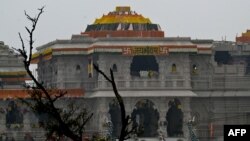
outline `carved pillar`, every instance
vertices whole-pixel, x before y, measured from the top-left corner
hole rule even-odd
[[[57,66],[53,66],[58,68],[56,68],[57,70],[57,76],[56,74],[57,80],[57,88],[61,88],[61,89],[65,88],[65,77],[66,69],[67,69],[64,63],[65,62],[61,62],[64,60],[59,59],[61,60],[56,63],[58,63]]]
[[[7,99],[6,101],[4,100],[2,101],[0,101],[2,104],[0,106],[1,110],[0,115],[0,133],[6,132],[7,130],[6,125],[6,121],[7,107],[9,101]]]
[[[165,73],[166,69],[166,63],[165,62],[167,61],[163,60],[163,58],[156,59],[159,61],[157,61],[159,66],[159,77],[161,89],[162,88],[166,87],[165,86],[165,77],[166,71]]]
[[[24,130],[31,131],[30,126],[31,122],[30,121],[31,117],[30,119],[30,113],[25,113],[23,116],[23,120],[24,128],[23,126]]]
[[[133,111],[133,109],[135,105],[133,104],[134,102],[132,100],[132,98],[125,97],[127,98],[123,98],[125,106],[126,112],[126,114],[131,116],[131,114]]]
[[[6,113],[0,113],[0,132],[6,131]]]
[[[106,62],[104,58],[100,55],[99,57],[98,64],[99,69],[103,71],[104,72],[109,76],[108,73],[109,75],[109,71],[107,74],[106,70],[107,70],[106,66]],[[98,77],[98,88],[105,88],[106,86],[105,87],[106,82],[105,78],[103,76],[99,74]]]
[[[130,82],[131,78],[130,71],[130,66],[132,62],[132,57],[125,57],[125,59],[124,64],[120,64],[124,66],[122,67],[123,69],[123,74],[125,82],[125,87],[128,88],[130,87]]]
[[[183,130],[184,136],[185,138],[189,138],[189,132],[188,128],[186,124],[191,118],[191,113],[190,102],[190,98],[183,98],[182,101],[182,108],[184,116],[183,123]]]
[[[108,112],[109,108],[108,103],[109,105],[107,98],[99,98],[98,103],[98,112],[97,110],[99,120],[96,120],[99,122],[97,122],[99,125],[98,130],[101,131],[105,131],[107,130],[106,125],[106,124],[109,119],[109,114]]]
[[[166,114],[168,110],[168,106],[167,104],[170,99],[168,98],[161,98],[163,97],[157,99],[159,100],[158,104],[159,102],[158,107],[159,107],[158,109],[160,117],[159,120],[159,131],[161,131],[161,133],[165,136],[163,137],[167,137],[167,132],[166,127],[167,129],[166,122]]]
[[[182,59],[183,63],[183,71],[184,83],[184,87],[189,89],[190,87],[191,89],[191,84],[190,69],[190,59],[188,54],[183,54],[183,61]]]

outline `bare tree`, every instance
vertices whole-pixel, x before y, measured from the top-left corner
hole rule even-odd
[[[104,76],[105,79],[112,84],[113,91],[115,95],[117,101],[118,101],[121,113],[121,119],[122,125],[120,134],[119,139],[119,141],[123,141],[130,138],[130,135],[136,132],[136,126],[134,126],[131,128],[129,128],[129,124],[130,125],[132,121],[130,116],[125,114],[127,113],[126,112],[124,103],[123,99],[119,93],[117,88],[112,69],[110,69],[110,77],[109,77],[101,70],[100,70],[98,66],[94,64],[94,66],[95,70],[103,76]]]
[[[67,94],[67,92],[62,90],[55,89],[51,90],[52,89],[47,89],[43,86],[42,82],[40,82],[35,78],[30,69],[30,67],[32,56],[33,46],[34,42],[33,35],[40,17],[44,11],[44,7],[38,9],[39,11],[38,16],[32,17],[25,12],[26,18],[32,23],[31,28],[25,27],[26,31],[27,31],[29,36],[28,42],[28,46],[27,48],[20,33],[19,32],[19,37],[22,45],[22,49],[14,49],[19,52],[24,59],[23,61],[25,69],[27,73],[35,83],[35,87],[27,86],[29,95],[30,95],[30,99],[20,99],[27,105],[32,109],[35,114],[42,115],[46,115],[47,119],[44,123],[43,127],[47,133],[47,136],[51,136],[53,134],[60,136],[65,136],[75,141],[81,141],[83,136],[84,128],[86,124],[92,116],[93,114],[92,112],[90,115],[86,109],[77,107],[74,103],[68,104],[66,110],[61,109],[63,108],[58,108],[55,103],[61,98]],[[28,50],[27,53],[26,47]]]

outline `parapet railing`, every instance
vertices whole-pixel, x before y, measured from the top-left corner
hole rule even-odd
[[[117,78],[116,81],[117,86],[120,90],[124,89],[125,90],[131,90],[136,89],[134,90],[147,89],[168,89],[173,90],[177,89],[178,90],[182,89],[199,90],[249,90],[250,88],[250,76],[230,76],[220,75],[214,76],[210,75],[208,76],[191,76],[190,78],[186,78],[182,76],[173,76],[165,77],[164,79],[158,78],[133,78],[126,79],[122,78],[122,79]],[[49,86],[63,88],[82,88],[86,90],[86,91],[90,91],[100,89],[108,90],[112,89],[112,87],[110,83],[104,79],[98,80],[98,81],[94,80],[72,81],[57,82],[46,84]]]
[[[192,89],[197,90],[234,90],[240,90],[238,89],[246,90],[250,89],[250,76],[194,76],[196,77],[191,77],[191,85]]]

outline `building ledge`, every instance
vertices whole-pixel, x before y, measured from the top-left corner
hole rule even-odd
[[[194,91],[197,95],[197,97],[250,97],[250,90],[239,90],[235,91],[233,90],[221,91],[217,90],[219,91]]]
[[[147,91],[143,90],[145,91],[119,91],[120,95],[123,97],[193,97],[198,96],[195,93],[189,90],[149,90]],[[93,93],[91,93],[87,96],[86,94],[86,97],[90,98],[103,97],[115,97],[114,92],[112,91],[97,91]]]

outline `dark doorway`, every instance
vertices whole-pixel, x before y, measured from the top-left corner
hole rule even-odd
[[[137,128],[137,135],[140,137],[155,137],[158,135],[157,131],[158,129],[159,113],[155,107],[154,109],[154,104],[152,101],[145,99],[147,100],[142,100],[136,103],[135,108],[133,111],[131,116],[133,121],[133,126],[136,126]]]
[[[151,55],[147,55],[143,56],[144,55],[140,55],[138,56],[134,56],[130,67],[130,72],[131,76],[136,76],[140,77],[140,73],[141,71],[154,72],[156,74],[158,74],[159,70],[159,67],[156,61],[156,60],[155,56]]]
[[[215,54],[214,59],[217,63],[217,64],[221,65],[219,64],[230,64],[232,62],[232,58],[228,51],[216,51]]]
[[[167,132],[169,137],[178,137],[183,136],[183,130],[182,132],[183,124],[183,113],[181,107],[181,103],[179,99],[175,98],[174,100],[169,101],[168,105],[169,107],[168,112],[166,114],[167,128]]]
[[[8,105],[6,117],[6,126],[7,128],[11,128],[11,125],[15,125],[19,127],[18,128],[24,127],[23,126],[23,114],[20,109],[20,108],[17,104],[16,102],[12,101],[10,101]]]

